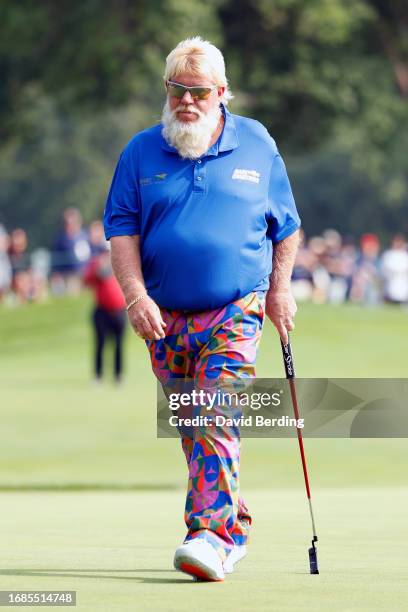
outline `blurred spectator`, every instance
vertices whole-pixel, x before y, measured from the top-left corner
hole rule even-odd
[[[58,234],[54,245],[52,275],[51,281],[52,285],[52,289],[54,293],[64,293],[75,294],[79,293],[81,286],[81,279],[80,275],[84,267],[90,258],[91,252],[86,231],[82,227],[82,218],[79,210],[72,208],[67,208],[63,214],[63,230]]]
[[[45,283],[49,277],[51,262],[51,253],[47,250],[43,248],[37,248],[32,252],[31,257],[31,265],[33,270],[37,276],[42,278]]]
[[[92,319],[95,335],[94,370],[96,381],[100,382],[103,372],[103,353],[106,339],[110,337],[114,339],[115,344],[114,361],[114,376],[117,383],[121,383],[122,375],[122,349],[126,318],[126,304],[122,293],[111,267],[109,250],[106,244],[104,250],[92,258],[85,270],[83,279],[85,284],[94,290],[95,307],[93,311]]]
[[[379,258],[380,248],[380,243],[378,237],[374,234],[367,233],[361,236],[360,243],[360,252],[355,265],[350,298],[353,302],[357,302],[372,305],[378,304],[381,298],[381,291],[380,262]]]
[[[294,296],[297,301],[304,301],[312,299],[314,286],[313,273],[318,264],[318,258],[314,252],[305,245],[305,235],[302,229],[300,231],[300,241],[292,276],[292,291]]]
[[[11,290],[12,288],[11,302],[23,303],[41,300],[46,294],[46,279],[40,278],[32,267],[30,257],[27,250],[28,246],[27,236],[25,230],[18,228],[11,231],[8,249],[12,273]]]
[[[10,235],[9,246],[9,254],[10,262],[12,267],[13,277],[19,272],[28,270],[30,266],[29,255],[28,257],[27,248],[28,244],[26,232],[22,228],[17,228],[12,231]]]
[[[326,302],[329,291],[330,283],[330,276],[323,264],[323,259],[326,249],[326,244],[324,239],[318,235],[309,239],[308,248],[312,255],[315,261],[315,264],[313,268],[313,301],[316,303],[322,303]]]
[[[12,270],[8,254],[9,237],[4,227],[0,224],[0,301],[1,301],[10,288],[12,280]]]
[[[10,235],[9,248],[9,255],[12,271],[12,289],[16,302],[24,303],[32,299],[32,290],[30,274],[30,263],[27,251],[28,242],[26,233],[22,228],[17,228],[12,231]]]
[[[37,301],[45,299],[48,293],[48,278],[50,266],[50,253],[45,249],[36,249],[31,254],[31,260],[30,275],[32,288],[32,292],[31,300]]]
[[[384,252],[380,260],[380,268],[384,283],[384,298],[388,303],[403,304],[408,303],[408,256],[406,240],[403,235],[398,234],[393,238],[390,249]]]
[[[94,220],[90,224],[88,232],[89,246],[90,246],[91,256],[94,256],[102,252],[106,251],[107,246],[107,242],[105,236],[103,223],[99,220]]]
[[[329,274],[330,278],[330,282],[328,290],[328,301],[331,303],[341,303],[347,300],[351,287],[353,270],[356,256],[356,252],[353,244],[342,244],[342,238],[336,230],[329,229],[322,233],[326,246],[322,261],[323,265]]]
[[[358,249],[353,241],[350,237],[346,237],[343,241],[341,256],[343,264],[343,272],[344,276],[347,286],[345,298],[346,301],[350,299],[350,294],[352,286],[354,272],[356,263],[358,256]]]

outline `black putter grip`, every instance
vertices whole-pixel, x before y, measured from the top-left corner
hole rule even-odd
[[[291,348],[290,339],[286,345],[281,341],[282,352],[285,370],[286,378],[291,379],[295,378],[295,374],[292,353]]]

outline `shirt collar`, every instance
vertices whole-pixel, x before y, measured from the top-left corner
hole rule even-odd
[[[216,156],[221,152],[232,150],[238,147],[239,143],[234,119],[232,114],[227,109],[224,104],[221,103],[221,109],[225,120],[223,130],[220,137],[214,145],[205,153],[204,157],[209,156]],[[174,154],[179,154],[176,148],[168,144],[162,135],[162,149]]]
[[[223,104],[221,104],[222,111],[224,115],[225,122],[223,130],[221,137],[218,142],[219,146],[217,151],[222,152],[232,150],[238,147],[239,143],[235,122],[233,116]]]

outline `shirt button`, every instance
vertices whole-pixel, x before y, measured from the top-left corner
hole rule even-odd
[[[201,175],[200,177],[199,175],[197,178],[198,181],[201,181],[202,179]]]
[[[200,164],[202,163],[201,160],[197,160],[197,163]]]

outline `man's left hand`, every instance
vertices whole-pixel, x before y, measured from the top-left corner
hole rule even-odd
[[[266,297],[265,308],[266,314],[275,326],[283,343],[287,344],[289,340],[288,332],[293,330],[295,326],[293,320],[297,310],[297,308],[295,300],[290,289],[283,291],[268,291]]]

